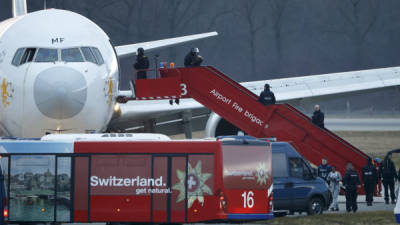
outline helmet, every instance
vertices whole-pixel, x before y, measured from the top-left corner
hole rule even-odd
[[[139,55],[140,54],[144,54],[144,49],[140,47],[140,48],[137,49],[137,54]]]
[[[199,53],[199,49],[197,48],[192,48],[191,51],[193,53]]]
[[[265,88],[269,89],[270,87],[270,86],[267,82],[264,86],[264,88]]]

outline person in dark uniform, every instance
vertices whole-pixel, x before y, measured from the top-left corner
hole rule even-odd
[[[314,112],[312,118],[312,123],[321,128],[324,128],[324,113],[320,111],[320,107],[318,104],[314,106]]]
[[[137,74],[137,79],[146,79],[147,77],[147,71],[146,71],[149,67],[149,61],[147,57],[147,56],[144,55],[144,49],[142,48],[138,48],[137,52],[136,63],[134,64],[134,68],[138,71]]]
[[[390,191],[390,195],[392,204],[395,204],[394,182],[398,177],[397,177],[395,165],[391,159],[391,153],[389,153],[380,165],[379,172],[380,170],[380,177],[382,180],[383,185],[385,190],[384,189],[385,195],[385,203],[389,205],[389,189]]]
[[[372,162],[371,158],[368,158],[367,163],[362,169],[362,180],[364,184],[364,189],[366,194],[366,198],[367,206],[372,206],[374,189],[376,184],[377,184],[377,171],[375,167],[372,163]]]
[[[192,48],[190,52],[185,56],[184,61],[184,66],[187,67],[195,67],[200,66],[203,61],[203,59],[199,54],[199,49],[197,48]]]
[[[346,167],[346,171],[345,175],[343,179],[343,184],[345,187],[346,207],[347,212],[351,211],[356,212],[358,208],[357,203],[357,188],[360,184],[360,180],[358,175],[354,170],[352,163],[348,163]]]
[[[328,183],[327,177],[330,172],[332,171],[331,166],[329,166],[326,158],[322,158],[321,164],[318,168],[318,176],[320,177]]]
[[[270,86],[269,84],[265,84],[264,87],[264,91],[261,92],[259,97],[258,100],[258,101],[264,105],[276,104],[276,99],[274,93],[270,90]]]

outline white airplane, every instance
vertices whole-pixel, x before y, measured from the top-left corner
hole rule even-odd
[[[207,114],[202,105],[191,99],[183,99],[179,105],[171,105],[165,100],[141,101],[131,101],[119,106],[116,102],[116,97],[121,95],[130,96],[131,92],[118,90],[119,70],[118,59],[124,57],[136,54],[137,48],[142,47],[148,51],[217,35],[215,32],[113,47],[107,34],[93,22],[83,16],[69,11],[54,9],[37,11],[28,14],[26,8],[26,0],[13,0],[13,17],[0,23],[0,78],[1,86],[0,121],[0,135],[20,137],[42,137],[46,132],[69,133],[83,133],[102,132],[108,129],[117,129],[122,131],[145,124],[156,125],[170,124],[184,120],[189,121],[193,118]],[[286,101],[359,91],[363,91],[400,85],[400,67],[322,75],[241,83],[246,87],[258,94],[266,82],[270,83],[278,101]],[[221,121],[217,114],[212,114],[207,123],[207,135],[214,136]]]

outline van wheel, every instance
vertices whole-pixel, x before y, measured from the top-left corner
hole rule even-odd
[[[314,198],[313,198],[309,201],[308,206],[307,214],[310,215],[322,214],[323,210],[324,207],[323,202],[320,198],[316,197]]]

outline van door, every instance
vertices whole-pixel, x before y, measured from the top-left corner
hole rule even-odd
[[[291,189],[293,185],[289,178],[288,164],[286,154],[284,153],[272,153],[272,161],[273,183],[274,181],[273,188],[273,197],[274,210],[285,210],[291,207],[291,201],[292,197],[291,193]]]
[[[309,194],[313,187],[310,184],[311,180],[306,180],[305,177],[306,174],[311,174],[308,167],[307,167],[302,158],[289,158],[289,165],[290,179],[292,184],[293,184],[289,190],[291,191],[292,195],[292,208],[301,209],[306,207],[307,205],[308,198]]]

